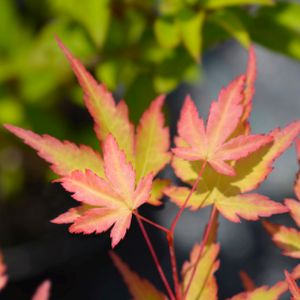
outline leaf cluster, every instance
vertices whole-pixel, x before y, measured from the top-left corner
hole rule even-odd
[[[283,204],[274,201],[265,196],[253,192],[267,177],[272,171],[274,162],[293,142],[300,134],[300,121],[294,121],[282,129],[277,128],[266,134],[252,134],[249,118],[251,112],[256,74],[256,59],[254,49],[250,48],[248,64],[246,72],[221,89],[217,99],[212,102],[206,123],[199,115],[195,104],[189,96],[185,100],[177,126],[178,132],[175,138],[175,147],[170,150],[170,139],[162,111],[164,96],[157,97],[142,115],[137,126],[130,122],[128,106],[124,100],[117,103],[104,85],[98,83],[77,58],[58,40],[59,45],[69,62],[84,93],[84,103],[94,121],[94,130],[100,145],[100,149],[93,149],[86,145],[77,145],[68,141],[61,141],[49,135],[40,135],[28,130],[12,125],[4,125],[7,129],[37,151],[39,156],[51,164],[51,168],[58,176],[57,180],[72,196],[79,204],[56,218],[51,222],[70,224],[69,231],[73,233],[101,233],[109,230],[113,248],[124,238],[134,216],[137,220],[166,289],[167,295],[157,290],[154,286],[131,271],[115,254],[110,255],[128,285],[133,298],[138,300],[147,299],[193,300],[218,299],[218,287],[214,273],[221,267],[218,258],[220,247],[217,241],[218,215],[221,214],[230,221],[253,220],[290,211],[292,216],[299,226],[299,201],[289,199]],[[207,206],[212,206],[212,212],[201,243],[195,245],[188,260],[183,265],[180,280],[178,275],[174,244],[175,227],[184,209],[189,206],[194,211]],[[231,298],[235,300],[240,299],[279,299],[280,295],[290,289],[296,300],[300,291],[294,281],[300,277],[299,265],[290,273],[285,271],[286,279],[270,287],[265,286],[257,287],[247,275],[243,275],[246,291]],[[165,232],[169,247],[174,285],[174,289],[171,288],[165,276],[144,225],[144,221]],[[166,228],[140,215],[138,208],[145,204],[160,205],[163,193],[179,206],[179,210],[170,227]],[[272,235],[274,241],[290,256],[299,257],[299,231],[265,223],[266,228]],[[156,175],[170,162],[177,176],[187,185],[183,186],[171,185],[169,181],[158,179]],[[295,187],[295,193],[299,199],[299,175]],[[298,157],[300,152],[299,139],[297,143]]]

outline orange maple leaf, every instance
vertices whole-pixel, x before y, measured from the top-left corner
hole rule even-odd
[[[128,108],[124,100],[116,104],[112,96],[103,85],[99,85],[83,66],[58,39],[59,45],[70,62],[73,69],[84,92],[84,101],[95,122],[95,132],[102,146],[106,148],[104,162],[100,153],[85,145],[78,146],[68,141],[61,141],[48,135],[39,135],[33,132],[11,125],[4,125],[8,130],[20,138],[27,144],[38,151],[39,156],[49,162],[53,171],[61,177],[60,181],[67,190],[74,193],[74,198],[82,203],[79,207],[72,208],[54,220],[58,223],[74,223],[70,228],[71,232],[83,232],[87,233],[104,231],[113,225],[112,234],[112,245],[116,245],[124,235],[131,222],[132,211],[146,201],[153,205],[161,205],[160,199],[163,194],[163,190],[169,185],[169,181],[157,179],[151,184],[152,178],[170,161],[169,144],[169,130],[164,125],[164,116],[162,112],[162,108],[165,96],[160,96],[156,98],[142,116],[136,130],[128,118]],[[115,166],[117,156],[120,164]],[[100,198],[95,199],[95,192]],[[78,196],[85,194],[86,198]],[[121,167],[117,173],[117,167]],[[108,146],[113,148],[108,150]]]
[[[272,140],[272,136],[256,135],[240,135],[236,137],[231,136],[238,126],[243,112],[243,108],[242,101],[244,97],[243,92],[245,81],[244,76],[240,76],[219,93],[218,102],[213,102],[211,106],[206,128],[204,126],[204,121],[198,117],[197,109],[190,97],[187,97],[183,106],[178,124],[179,139],[188,145],[183,147],[177,143],[177,147],[171,150],[179,157],[191,161],[207,161],[213,169],[222,174],[233,176],[235,175],[234,168],[225,161],[236,161],[247,156]]]
[[[168,298],[148,281],[142,278],[134,272],[122,261],[120,257],[115,254],[116,253],[111,252],[110,255],[114,263],[114,264],[121,274],[129,290],[133,300],[167,300]]]
[[[132,214],[135,210],[149,199],[153,176],[151,173],[142,178],[136,186],[135,181],[136,174],[131,164],[126,161],[126,157],[124,152],[120,150],[118,145],[112,135],[108,135],[103,145],[104,164],[105,176],[101,178],[90,170],[82,171],[77,170],[59,180],[67,191],[71,192],[74,199],[87,205],[81,215],[74,219],[70,218],[70,211],[58,217],[51,222],[58,223],[74,222],[70,227],[70,233],[82,233],[89,234],[93,232],[100,233],[106,231],[111,227],[112,248],[122,240],[131,223]]]
[[[245,273],[247,277],[247,281],[251,281],[251,289],[247,289],[247,286],[245,292],[242,292],[236,295],[229,299],[230,300],[279,300],[282,294],[286,292],[289,288],[289,284],[286,280],[280,281],[270,287],[265,285],[257,287],[256,286],[252,286],[254,284],[248,275]],[[292,271],[289,277],[293,279],[293,280],[298,279],[300,278],[300,265],[297,265]]]
[[[217,258],[220,249],[220,245],[210,242],[204,249],[201,259],[198,261],[197,266],[195,266],[201,246],[197,243],[193,248],[190,255],[190,260],[184,263],[182,269],[182,276],[183,280],[180,286],[182,294],[186,288],[193,272],[193,268],[196,267],[196,271],[193,277],[189,288],[185,298],[187,300],[212,300],[217,299],[217,293],[218,289],[216,279],[214,274],[219,267],[219,262]],[[143,300],[147,299],[156,300],[164,300],[168,299],[165,295],[156,289],[151,283],[146,280],[141,278],[131,270],[128,267],[116,254],[110,253],[114,263],[120,272],[134,300]]]
[[[286,207],[271,200],[267,197],[256,193],[248,193],[259,186],[272,170],[272,164],[291,144],[300,131],[300,122],[295,122],[282,129],[276,129],[266,135],[249,135],[250,127],[248,120],[251,110],[256,70],[255,55],[252,48],[249,57],[248,68],[245,76],[240,76],[227,87],[221,91],[218,102],[213,102],[205,130],[203,120],[199,118],[194,103],[188,98],[185,102],[181,118],[178,124],[179,136],[175,138],[176,149],[174,149],[175,155],[172,160],[172,166],[177,176],[183,181],[192,186],[197,179],[203,161],[207,161],[209,165],[205,168],[195,192],[191,196],[187,205],[194,210],[213,204],[228,219],[234,222],[239,222],[241,217],[248,220],[256,220],[261,216],[269,216],[273,214],[287,212]],[[190,188],[173,186],[164,191],[178,206],[182,206],[190,192]]]
[[[263,224],[268,233],[271,235],[273,241],[279,248],[283,250],[284,255],[296,258],[300,258],[300,230],[291,227],[287,227],[283,225],[274,224],[265,221]],[[297,200],[291,199],[285,199],[284,203],[288,208],[291,216],[295,222],[298,227],[300,227],[300,186],[300,172],[298,172],[294,187],[294,189]],[[296,142],[296,149],[298,160],[299,165],[300,163],[300,138]]]
[[[196,244],[192,250],[190,256],[190,260],[184,263],[182,269],[182,275],[183,279],[182,286],[183,291],[187,289],[194,266],[196,269],[192,281],[189,287],[186,295],[186,299],[189,300],[195,299],[202,300],[210,299],[213,300],[217,300],[218,288],[216,280],[214,274],[218,269],[220,264],[217,258],[220,250],[220,246],[215,243],[209,243],[204,249],[203,253],[201,256],[201,258],[196,266],[198,255],[202,245]]]

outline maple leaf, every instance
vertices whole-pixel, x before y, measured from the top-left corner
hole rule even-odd
[[[294,186],[294,190],[297,200],[291,199],[285,199],[285,205],[289,208],[291,217],[292,217],[298,226],[299,228],[300,226],[300,171],[298,171],[298,173],[296,177],[295,185]],[[299,167],[300,165],[300,139],[297,139],[296,144],[296,150],[298,161]]]
[[[48,300],[50,296],[50,294],[51,282],[48,280],[46,280],[40,284],[35,292],[34,296],[33,296],[32,300]]]
[[[89,234],[94,232],[99,233],[106,231],[111,227],[112,248],[125,236],[126,232],[130,225],[133,211],[147,201],[150,196],[151,187],[153,176],[151,173],[145,176],[135,185],[135,172],[131,164],[126,161],[126,155],[119,147],[116,141],[112,135],[108,135],[103,145],[104,166],[105,176],[101,177],[89,170],[83,171],[76,170],[68,176],[63,177],[59,180],[64,188],[73,194],[74,199],[87,205],[81,211],[75,210],[78,215],[74,217],[70,216],[70,212],[58,217],[51,222],[58,223],[67,223],[71,221],[73,223],[70,227],[70,233],[82,233]]]
[[[233,176],[235,175],[234,168],[225,161],[235,161],[244,157],[255,151],[264,145],[272,141],[271,136],[257,135],[241,135],[236,137],[230,138],[232,134],[239,124],[243,111],[243,104],[242,106],[244,83],[244,76],[240,76],[219,93],[218,102],[213,102],[211,106],[206,128],[204,126],[204,121],[198,117],[197,109],[190,97],[187,97],[183,106],[178,124],[178,129],[179,137],[188,145],[183,147],[177,143],[176,148],[172,149],[176,156],[191,161],[207,161],[213,169],[222,174]]]
[[[289,287],[287,282],[285,280],[281,281],[280,281],[273,285],[274,286],[269,287],[265,285],[257,287],[252,288],[252,289],[238,294],[229,299],[232,300],[279,300],[280,296],[287,291]],[[291,278],[295,279],[299,279],[300,277],[300,265],[297,265],[293,270],[291,274]]]
[[[6,270],[7,268],[5,263],[4,262],[3,255],[4,254],[0,253],[0,292],[6,285],[8,280],[8,276],[6,274]]]
[[[296,258],[300,258],[300,230],[282,225],[273,224],[269,222],[263,222],[264,227],[271,236],[273,241],[279,248],[283,250],[283,254],[289,256]],[[300,226],[300,200],[299,195],[300,185],[299,172],[298,172],[294,188],[297,200],[291,199],[285,199],[284,203],[288,208],[291,216],[299,228]],[[300,138],[296,142],[296,148],[299,166],[300,164]]]
[[[129,120],[128,108],[125,102],[121,100],[117,105],[110,92],[106,90],[105,86],[99,84],[84,67],[58,39],[59,45],[68,59],[84,92],[84,102],[94,120],[96,134],[101,144],[105,143],[106,139],[109,135],[113,136],[121,150],[125,153],[126,159],[131,165],[130,170],[134,174],[136,187],[140,189],[147,183],[141,179],[149,178],[157,175],[159,171],[163,169],[170,159],[169,146],[170,145],[168,128],[164,126],[164,116],[162,112],[162,107],[164,103],[164,96],[157,97],[143,114],[136,130]],[[61,141],[48,135],[39,135],[31,131],[11,125],[5,125],[6,129],[13,133],[38,152],[39,156],[49,162],[53,171],[63,178],[62,182],[73,179],[81,178],[86,184],[99,176],[104,179],[107,175],[101,154],[87,146],[83,145],[78,146],[68,141]],[[54,220],[57,223],[73,223],[72,230],[80,231],[78,223],[83,223],[87,215],[94,218],[99,218],[103,214],[108,218],[106,225],[113,222],[116,210],[101,209],[82,201],[81,205],[71,209]],[[151,196],[146,200],[154,206],[162,203],[158,200],[162,197],[164,189],[170,184],[168,180],[154,179],[153,188],[150,192]],[[130,224],[130,217],[122,218],[124,225],[120,221],[115,224],[113,233]],[[113,186],[117,183],[110,183],[117,194],[119,187]],[[130,187],[124,187],[124,183],[121,179],[118,184],[123,184],[123,192]],[[119,217],[127,211],[120,208]],[[90,223],[89,231],[93,231],[93,227]]]
[[[187,205],[193,210],[214,204],[221,213],[228,219],[234,222],[239,222],[241,217],[248,220],[256,220],[262,216],[266,217],[273,214],[287,212],[286,207],[269,199],[265,196],[249,192],[257,188],[266,178],[272,170],[274,161],[289,147],[300,131],[300,121],[293,122],[283,129],[276,129],[265,135],[248,135],[250,128],[247,118],[249,117],[252,104],[252,97],[254,93],[254,81],[256,72],[254,51],[250,52],[250,54],[246,76],[246,91],[243,92],[244,82],[244,77],[240,76],[219,94],[219,102],[213,103],[208,120],[210,126],[205,129],[203,120],[198,117],[195,106],[191,100],[187,98],[183,113],[186,125],[181,118],[178,125],[179,136],[175,138],[176,149],[171,164],[177,176],[184,182],[192,186],[197,179],[202,163],[199,159],[208,161],[209,165],[205,168],[195,192],[191,196]],[[171,186],[165,190],[165,194],[179,206],[183,205],[191,189],[187,187],[177,187]],[[194,155],[193,161],[186,160],[181,158],[187,149],[192,150],[190,155]],[[217,159],[217,164],[209,160],[217,156],[221,150],[221,159]],[[210,156],[201,152],[201,149],[213,149],[213,152],[208,152]],[[238,139],[243,143],[242,147],[235,149]],[[208,142],[208,135],[214,133],[212,142]],[[223,127],[219,127],[216,118],[220,119]],[[245,150],[243,140],[250,143]],[[230,159],[230,164],[224,162],[225,158]],[[254,136],[259,137],[256,143]],[[233,155],[229,154],[232,149]],[[242,133],[242,136],[235,136]],[[225,107],[222,111],[220,107]],[[225,176],[234,174],[234,176]]]
[[[156,174],[170,161],[170,155],[168,151],[170,145],[169,140],[169,132],[167,128],[164,128],[164,117],[162,111],[161,111],[164,99],[164,96],[160,96],[154,101],[152,103],[149,108],[142,116],[139,125],[138,125],[135,143],[135,161],[137,176],[138,180],[150,172]]]
[[[190,260],[183,263],[182,272],[182,292],[186,300],[217,299],[218,289],[217,283],[214,274],[219,269],[219,262],[217,258],[221,247],[216,243],[218,226],[219,226],[217,215],[212,212],[213,216],[211,220],[210,229],[206,228],[205,231],[209,230],[206,242],[204,237],[201,243],[194,246],[190,254]]]
[[[300,170],[297,175],[295,184],[294,188],[295,194],[299,201],[300,201]],[[300,137],[298,140],[297,138],[296,145],[296,149],[298,160],[299,165],[300,163]]]
[[[212,243],[208,243],[204,250],[196,268],[197,268],[186,296],[186,300],[203,300],[210,299],[212,300],[217,299],[217,293],[218,289],[216,279],[214,273],[218,270],[219,266],[219,261],[216,259],[218,255],[220,248],[219,244]],[[190,255],[190,260],[184,263],[182,269],[182,279],[183,277],[182,287],[183,291],[186,289],[189,282],[192,274],[193,268],[196,264],[201,245],[197,244],[193,248]]]
[[[78,60],[71,53],[58,38],[55,39],[69,61],[74,72],[84,93],[84,102],[95,123],[94,129],[100,142],[104,141],[108,134],[112,134],[116,139],[121,148],[126,154],[127,159],[132,163],[134,160],[134,126],[129,122],[128,113],[128,109],[126,103],[122,101],[117,105],[114,100],[111,93],[107,91],[106,87],[104,85],[100,85]]]
[[[244,133],[248,134],[251,130],[250,125],[248,119],[251,113],[252,107],[252,102],[255,91],[255,87],[254,84],[256,79],[257,73],[256,62],[256,58],[255,51],[253,46],[252,45],[249,49],[249,59],[248,59],[245,82],[245,87],[243,93],[243,98],[242,102],[243,110],[240,120],[240,121],[235,131],[232,136],[236,136],[240,135]]]
[[[156,289],[148,280],[142,279],[139,275],[134,272],[123,262],[119,256],[112,252],[109,253],[115,265],[121,274],[129,290],[133,300],[167,300],[167,297],[161,292]]]
[[[293,219],[299,228],[300,226],[300,204],[299,200],[289,199],[285,199],[284,202],[285,204],[289,209],[290,214]]]
[[[91,148],[85,145],[78,146],[68,141],[61,141],[49,135],[39,135],[29,130],[26,130],[12,125],[6,124],[4,127],[21,139],[28,145],[37,151],[38,155],[52,165],[51,168],[57,175],[64,176],[71,174],[75,170],[79,170],[83,171],[87,169],[91,170],[99,176],[103,176],[104,172],[102,159],[99,153],[98,153]]]
[[[168,128],[164,127],[164,117],[161,110],[164,102],[164,96],[157,97],[151,104],[149,108],[142,116],[135,134],[135,130],[133,125],[129,120],[127,104],[123,101],[116,105],[115,101],[104,85],[99,85],[96,81],[80,62],[71,53],[62,43],[59,39],[56,40],[65,54],[84,92],[84,98],[85,104],[94,120],[95,124],[95,132],[100,142],[104,141],[108,134],[112,134],[121,148],[125,153],[127,158],[135,168],[137,174],[136,178],[138,180],[145,175],[151,172],[155,175],[170,161],[170,155],[168,151],[170,145]]]
[[[205,244],[196,244],[193,248],[190,255],[190,260],[184,263],[182,269],[182,281],[179,285],[182,295],[185,293],[185,300],[217,299],[217,283],[214,274],[219,267],[219,262],[217,258],[220,249],[219,245],[215,243],[217,234],[218,222],[217,218],[213,218],[213,219],[207,240]],[[135,273],[128,268],[128,267],[115,253],[111,252],[110,255],[115,265],[120,272],[134,300],[155,299],[168,299],[165,295],[159,291],[150,283],[146,280],[141,278]]]
[[[287,227],[283,225],[273,224],[269,222],[265,221],[264,220],[263,224],[268,233],[271,235],[273,241],[279,248],[283,250],[283,255],[284,255],[296,258],[300,258],[300,231],[296,229],[291,227]]]
[[[152,172],[154,177],[170,160],[170,154],[168,150],[170,145],[168,128],[164,126],[164,116],[162,112],[162,108],[164,101],[164,96],[160,96],[156,98],[142,116],[135,133],[135,129],[133,125],[129,120],[127,104],[122,100],[117,104],[104,85],[100,85],[85,68],[71,53],[62,43],[58,38],[57,40],[59,45],[67,57],[80,84],[84,92],[84,102],[94,120],[96,134],[100,142],[103,143],[108,134],[112,134],[120,147],[126,153],[126,159],[131,163],[137,174],[136,181],[138,181],[144,176]],[[33,132],[11,125],[5,125],[6,128],[24,141],[28,145],[38,151],[39,156],[49,162],[53,171],[60,176],[67,176],[75,170],[79,170],[83,171],[88,169],[100,176],[104,176],[103,162],[100,154],[89,147],[84,145],[78,146],[68,141],[62,142],[55,138],[48,135],[39,135]],[[162,195],[162,191],[168,186],[168,181],[155,180],[153,195],[149,200],[149,204],[160,205],[159,199]]]

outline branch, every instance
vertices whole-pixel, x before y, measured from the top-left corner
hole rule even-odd
[[[205,160],[202,165],[197,178],[192,187],[192,188],[185,201],[176,215],[171,225],[170,230],[172,233],[173,234],[174,234],[175,228],[178,222],[192,195],[196,189],[202,177],[204,171],[207,164],[207,161]]]
[[[150,252],[154,261],[156,267],[164,284],[167,291],[171,300],[175,300],[175,297],[173,292],[166,278],[163,270],[159,261],[156,253],[153,247],[150,239],[148,235],[141,219],[136,215],[137,220],[142,233]]]

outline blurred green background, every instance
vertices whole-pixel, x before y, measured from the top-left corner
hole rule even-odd
[[[300,59],[300,4],[296,1],[246,0],[90,0],[83,1],[68,0],[0,0],[0,123],[10,123],[32,129],[40,133],[48,133],[57,137],[94,145],[98,145],[91,130],[90,119],[82,105],[82,94],[64,57],[55,42],[54,38],[55,34],[81,59],[98,80],[106,84],[115,94],[118,99],[125,98],[130,107],[131,119],[136,121],[149,102],[156,94],[173,92],[182,83],[193,84],[201,79],[201,58],[206,49],[211,48],[229,39],[235,39],[246,49],[253,42],[296,59]],[[48,180],[51,175],[43,163],[29,150],[13,137],[0,129],[0,206],[12,201],[19,201],[29,193],[28,185]]]

